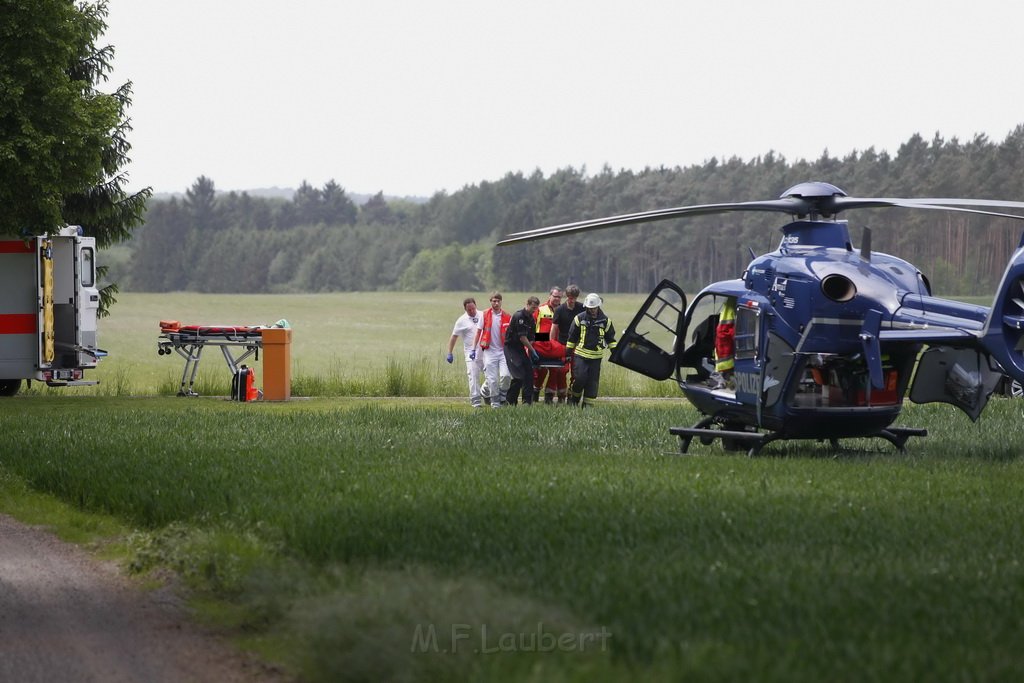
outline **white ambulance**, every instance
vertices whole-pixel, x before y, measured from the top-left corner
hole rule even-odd
[[[98,383],[84,380],[84,370],[96,367],[99,357],[107,354],[97,347],[97,317],[100,297],[96,282],[96,253],[95,238],[82,236],[80,227],[70,225],[56,234],[19,238],[0,238],[0,382],[0,396],[12,396],[18,392],[23,380],[45,382],[51,386],[66,386]]]

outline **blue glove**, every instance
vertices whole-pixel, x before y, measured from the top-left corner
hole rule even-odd
[[[475,361],[477,356],[477,354],[476,350],[474,350],[470,353],[469,357],[471,361]]]
[[[453,363],[454,358],[452,353],[448,353],[446,357],[446,361],[450,364]]]
[[[531,361],[534,363],[539,363],[540,359],[539,354],[535,351],[531,351],[530,354]]]

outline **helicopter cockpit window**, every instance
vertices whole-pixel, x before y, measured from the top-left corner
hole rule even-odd
[[[740,306],[736,312],[735,335],[735,356],[736,360],[753,359],[757,357],[758,346],[759,324],[760,318],[759,309],[752,309]]]

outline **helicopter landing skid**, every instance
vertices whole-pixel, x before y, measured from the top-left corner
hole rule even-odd
[[[726,450],[737,451],[745,448],[751,457],[757,455],[766,444],[778,440],[785,440],[785,436],[778,432],[761,433],[752,431],[740,431],[712,428],[712,418],[706,418],[692,427],[671,427],[669,433],[680,437],[680,454],[686,454],[694,437],[698,438],[703,445],[710,445],[715,439],[721,439]],[[912,437],[927,437],[927,430],[922,428],[890,427],[868,436],[882,438],[893,444],[901,454],[906,452],[905,442]],[[833,447],[838,447],[839,440],[834,438],[829,440]]]
[[[922,437],[927,436],[927,429],[919,428],[890,427],[880,432],[877,436],[885,439],[891,443],[902,453],[906,453],[905,444],[908,439],[915,436]]]
[[[673,427],[669,429],[670,433],[680,437],[680,454],[687,454],[692,438],[697,437],[703,445],[710,445],[715,439],[722,439],[724,447],[728,450],[740,450],[734,446],[738,445],[749,448],[749,455],[755,455],[767,441],[771,441],[771,434],[764,434],[756,432],[737,431],[712,428],[708,425],[704,426],[697,426],[689,428],[681,427]]]

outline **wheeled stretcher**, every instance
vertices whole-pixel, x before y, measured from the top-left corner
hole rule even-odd
[[[173,352],[186,359],[178,396],[197,396],[194,386],[203,350],[208,346],[219,347],[226,363],[233,376],[238,374],[240,364],[251,356],[255,356],[254,360],[259,360],[259,351],[263,346],[262,331],[266,326],[226,325],[182,325],[176,321],[160,321],[161,334],[158,339],[158,355],[169,355]]]

